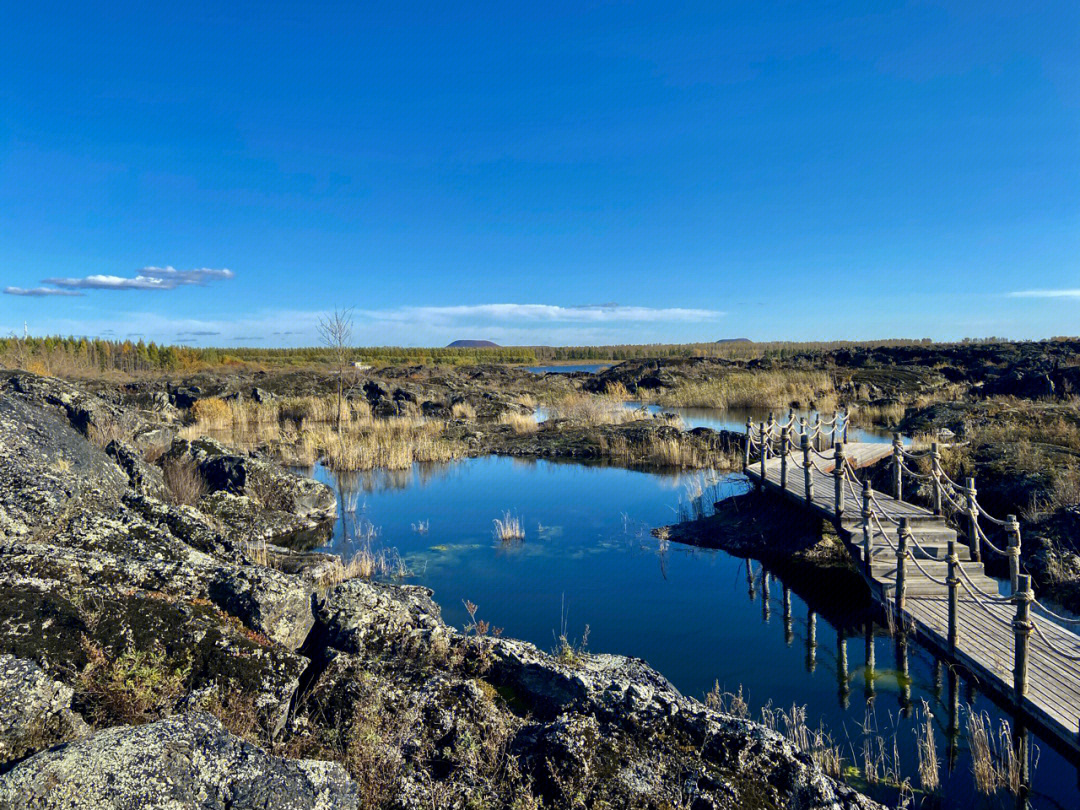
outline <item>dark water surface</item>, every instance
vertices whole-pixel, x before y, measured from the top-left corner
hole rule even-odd
[[[668,476],[603,467],[489,457],[395,472],[380,472],[336,478],[318,467],[314,475],[338,488],[345,509],[328,550],[348,555],[356,549],[358,533],[373,536],[372,547],[396,549],[415,574],[409,581],[431,587],[448,623],[460,627],[467,622],[463,599],[479,605],[478,617],[551,651],[563,625],[572,642],[581,639],[588,624],[588,650],[643,657],[685,694],[701,698],[717,681],[725,690],[742,691],[756,720],[764,704],[786,709],[806,705],[808,726],[826,728],[848,759],[861,766],[863,740],[899,751],[900,775],[915,787],[914,807],[977,808],[1016,807],[1015,800],[1004,791],[990,798],[975,791],[967,743],[961,732],[953,773],[946,770],[950,691],[958,695],[961,730],[970,711],[987,712],[995,734],[1001,721],[1013,719],[913,641],[907,645],[907,679],[900,673],[896,643],[880,625],[869,625],[876,662],[875,678],[866,678],[867,606],[855,589],[842,589],[816,575],[811,582],[782,577],[726,553],[663,543],[650,535],[649,529],[694,514],[694,497],[703,490],[700,505],[745,489],[741,475],[709,480],[704,475]],[[1029,806],[1037,808],[1076,807],[1078,770],[1044,741],[1032,736],[1037,755]],[[933,716],[943,784],[938,798],[920,794],[914,728],[924,700]],[[508,510],[521,519],[527,535],[521,543],[506,545],[493,537],[493,520]],[[896,807],[895,790],[874,793]],[[864,736],[868,716],[876,731]]]

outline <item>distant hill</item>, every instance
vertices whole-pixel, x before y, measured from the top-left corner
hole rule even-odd
[[[448,348],[499,348],[498,344],[487,340],[456,340],[448,344]]]
[[[725,339],[721,339],[714,342],[718,344],[741,343],[752,343],[751,339],[745,338],[729,338]]]

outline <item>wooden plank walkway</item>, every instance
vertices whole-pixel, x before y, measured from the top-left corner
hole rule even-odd
[[[906,596],[904,624],[913,628],[928,643],[967,668],[979,680],[981,688],[1016,706],[1013,675],[1015,641],[1013,623],[1017,611],[1012,603],[977,601],[961,586],[958,602],[959,634],[956,650],[950,653],[947,637],[948,619],[947,587],[933,580],[945,580],[947,573],[946,551],[949,539],[957,540],[956,531],[931,510],[875,492],[876,507],[896,519],[907,517],[914,541],[910,550],[926,575],[910,559],[905,566]],[[1021,709],[1074,754],[1080,754],[1080,665],[1049,646],[1034,632],[1028,640],[1028,682]],[[815,455],[811,476],[812,499],[807,500],[802,452],[788,454],[786,486],[781,488],[781,457],[767,459],[763,477],[759,458],[751,461],[745,473],[754,482],[797,503],[832,523],[860,560],[863,552],[862,505],[845,483],[845,507],[842,515],[836,515],[834,450]],[[875,598],[890,610],[896,594],[897,536],[885,537],[876,527],[871,530],[871,563],[862,570]],[[1080,658],[1080,636],[1033,609],[1032,614],[1042,632],[1058,647]],[[955,543],[965,578],[984,593],[997,594],[999,582],[985,574],[982,563],[972,560],[966,543]],[[892,455],[891,445],[850,443],[844,446],[844,453],[856,469],[873,464]],[[882,519],[882,528],[891,534],[896,527]]]

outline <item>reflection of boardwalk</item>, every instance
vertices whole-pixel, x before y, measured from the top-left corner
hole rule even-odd
[[[1052,615],[1034,599],[1028,576],[1020,572],[1020,528],[1014,516],[998,521],[979,506],[974,481],[959,486],[943,472],[937,447],[916,454],[896,440],[890,445],[839,442],[825,451],[814,446],[828,422],[811,426],[790,416],[787,422],[748,426],[745,472],[756,483],[831,521],[858,560],[875,597],[907,627],[912,626],[933,646],[967,667],[984,688],[1014,702],[1072,750],[1080,752],[1080,636],[1063,626],[1072,620]],[[875,492],[860,479],[860,469],[888,458],[892,460],[894,496]],[[1010,562],[1012,594],[1000,595],[997,581],[984,573],[982,552],[1003,554]],[[935,508],[923,507],[903,500],[904,481],[921,481]],[[948,520],[951,515],[966,530],[963,542]],[[1003,534],[1005,539],[988,537],[984,524]]]

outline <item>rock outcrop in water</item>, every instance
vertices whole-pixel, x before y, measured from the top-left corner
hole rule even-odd
[[[499,638],[479,619],[463,632],[445,625],[427,589],[352,580],[330,586],[325,557],[257,543],[261,539],[283,541],[332,515],[334,495],[320,485],[293,476],[261,458],[236,454],[216,442],[175,440],[168,424],[48,378],[13,372],[0,379],[0,808],[320,808],[543,807],[858,808],[874,806],[770,730],[687,699],[642,661],[565,650],[556,658],[522,642]],[[210,491],[190,505],[172,503],[163,467],[172,462],[195,469]]]

